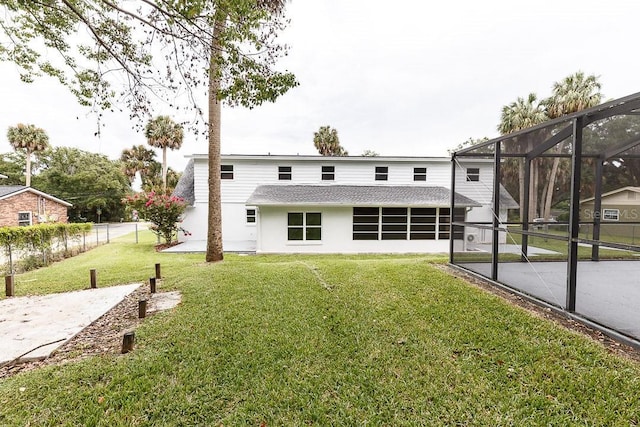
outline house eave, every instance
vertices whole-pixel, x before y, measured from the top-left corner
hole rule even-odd
[[[49,200],[54,201],[67,207],[71,207],[74,205],[70,203],[51,195],[38,190],[31,187],[25,187],[16,191],[0,196],[0,200],[4,200],[11,197],[21,194],[25,192],[30,192]]]
[[[393,156],[332,156],[310,155],[272,155],[268,154],[260,155],[256,154],[252,155],[242,154],[221,154],[221,161],[291,161],[314,162],[340,163],[344,162],[391,163],[450,163],[450,157]],[[208,160],[208,154],[192,154],[185,156],[185,158],[197,160]],[[492,159],[477,159],[478,163],[492,162]]]

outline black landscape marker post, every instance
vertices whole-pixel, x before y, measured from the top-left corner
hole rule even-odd
[[[156,293],[156,279],[155,277],[151,277],[149,280],[150,286],[150,291],[152,294]]]
[[[145,299],[141,300],[139,300],[138,308],[139,310],[139,318],[145,318],[146,316],[147,300]]]
[[[161,274],[161,265],[160,263],[156,263],[155,266],[155,278],[159,280],[161,280],[162,279]]]
[[[9,297],[15,296],[14,295],[15,288],[14,283],[14,275],[8,275],[6,276],[5,277],[5,284],[6,296]]]
[[[135,338],[135,333],[133,332],[128,332],[124,334],[121,353],[125,354],[133,350],[134,346]]]
[[[96,269],[90,269],[90,287],[93,289],[97,288],[97,276]]]

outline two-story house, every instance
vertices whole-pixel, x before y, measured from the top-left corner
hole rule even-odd
[[[223,155],[221,159],[221,188],[223,247],[225,251],[277,253],[378,253],[447,252],[452,234],[449,223],[451,219],[451,162],[450,158],[414,157],[344,157],[261,155]],[[181,241],[201,242],[201,251],[205,248],[207,230],[208,168],[206,155],[193,155],[175,192],[189,203],[182,225],[192,235],[179,237]],[[491,221],[492,162],[483,160],[465,164],[465,174],[457,174],[454,217],[458,220]],[[466,232],[456,228],[452,233],[456,245],[463,245]]]

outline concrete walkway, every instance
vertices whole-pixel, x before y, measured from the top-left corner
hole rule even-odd
[[[44,358],[112,308],[142,284],[131,284],[40,296],[14,297],[0,300],[0,364],[13,360],[19,357],[23,360],[34,360]]]

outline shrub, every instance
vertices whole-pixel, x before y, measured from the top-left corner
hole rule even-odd
[[[171,243],[174,235],[180,230],[179,224],[180,218],[186,209],[186,205],[182,198],[161,194],[157,194],[153,191],[149,193],[138,193],[132,196],[126,198],[122,201],[133,209],[137,210],[141,217],[152,223],[151,230],[156,234],[162,237],[166,243]],[[183,230],[187,234],[189,233]]]

